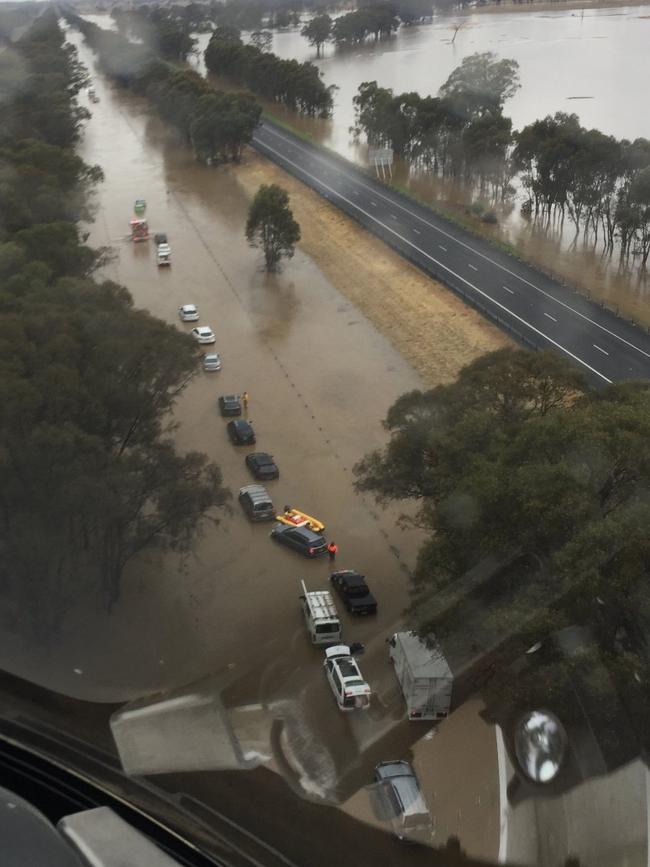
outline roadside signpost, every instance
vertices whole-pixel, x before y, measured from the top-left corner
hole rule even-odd
[[[374,165],[377,177],[383,179],[392,178],[393,149],[389,148],[377,148],[371,147],[369,150],[369,161],[371,165]]]

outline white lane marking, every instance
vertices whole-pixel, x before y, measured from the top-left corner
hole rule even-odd
[[[390,215],[393,220],[397,220],[398,219],[397,216],[391,213]]]
[[[554,322],[555,322],[559,321],[554,317],[548,313],[544,312],[544,316],[545,316],[550,319]]]
[[[291,165],[305,176],[310,178],[318,187],[323,187],[374,222],[382,227],[423,256],[439,266],[483,297],[540,336],[606,382],[611,385],[611,380],[578,356],[498,301],[425,251],[385,223],[312,174],[289,158],[269,145],[262,143],[263,147],[274,154],[281,160]]]
[[[417,234],[420,235],[421,233],[419,229],[413,228],[412,231]]]
[[[502,732],[500,727],[496,724],[495,728],[499,786],[500,814],[500,825],[498,863],[505,863],[507,858],[508,842],[508,829],[509,809],[507,793],[506,751]]]
[[[478,268],[474,265],[470,263],[468,263],[469,267],[475,271],[478,272]]]
[[[596,349],[605,355],[609,356],[609,352],[608,352],[597,345],[596,344],[592,344]]]
[[[503,284],[502,288],[511,294],[514,295],[514,290],[504,285]]]
[[[447,248],[444,246],[440,244],[438,244],[439,249],[440,249],[445,252],[447,252]]]
[[[358,191],[353,191],[353,195],[357,197],[360,195]]]
[[[370,200],[370,203],[373,207],[377,207],[377,203],[374,201]]]
[[[386,195],[365,183],[357,177],[339,169],[340,174],[353,181],[361,187],[384,199],[424,224],[505,272],[576,315],[650,359],[650,353],[608,328],[594,320],[530,281],[484,253],[427,220],[419,214],[412,211],[403,205],[397,200]],[[309,150],[278,132],[270,127],[263,127],[272,134],[326,165],[324,157]]]

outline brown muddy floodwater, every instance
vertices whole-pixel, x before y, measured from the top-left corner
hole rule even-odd
[[[392,402],[404,391],[424,385],[418,376],[355,307],[344,299],[300,249],[280,275],[266,275],[259,250],[250,249],[243,234],[250,197],[238,181],[236,169],[211,169],[196,163],[189,149],[178,144],[140,100],[109,86],[100,75],[92,74],[99,99],[78,151],[87,162],[100,164],[106,176],[97,193],[98,209],[88,243],[112,246],[116,256],[103,275],[128,286],[137,305],[189,332],[193,324],[180,325],[177,308],[188,302],[198,304],[201,324],[213,327],[224,366],[219,374],[200,374],[182,394],[176,409],[178,447],[203,451],[218,463],[234,496],[232,515],[225,515],[219,528],[208,527],[192,555],[179,562],[172,557],[140,564],[124,583],[124,595],[113,615],[105,616],[98,601],[81,600],[48,672],[48,683],[81,697],[114,700],[181,683],[248,660],[290,650],[304,638],[298,611],[299,577],[321,584],[328,574],[327,561],[308,561],[268,540],[269,525],[252,525],[246,521],[235,498],[240,486],[253,482],[243,462],[247,450],[231,446],[216,405],[219,394],[247,391],[251,394],[249,413],[257,434],[257,449],[274,453],[282,478],[268,485],[278,509],[287,502],[321,517],[339,546],[341,565],[367,570],[382,602],[379,618],[357,626],[359,640],[366,640],[399,619],[407,600],[407,573],[414,563],[421,534],[395,528],[397,511],[378,512],[353,492],[351,467],[365,452],[386,442],[380,422]],[[135,198],[145,197],[150,230],[167,232],[173,252],[172,268],[157,269],[153,244],[133,244],[127,237]],[[81,44],[81,57],[94,73],[92,54]]]
[[[328,121],[300,118],[275,105],[267,108],[326,146],[359,163],[367,165],[367,148],[349,132],[355,121],[352,100],[361,82],[373,80],[398,92],[415,90],[423,95],[435,94],[453,69],[470,53],[488,51],[518,61],[522,88],[504,106],[516,129],[557,110],[578,114],[582,124],[622,138],[650,137],[650,117],[645,109],[650,72],[650,16],[647,5],[579,10],[476,13],[461,16],[437,17],[432,24],[400,29],[393,38],[342,51],[327,45],[320,59],[296,29],[274,33],[272,50],[283,57],[314,61],[322,71],[325,83],[336,85],[334,116]],[[524,195],[519,190],[509,205],[499,209],[500,225],[492,230],[476,222],[482,232],[516,247],[525,257],[627,315],[650,326],[649,281],[636,267],[634,259],[622,265],[616,256],[604,257],[580,236],[576,240],[572,226],[542,225],[523,218],[519,212]],[[428,173],[397,162],[393,178],[428,202],[441,204],[456,214],[463,215],[465,205],[475,197],[474,190],[434,178]],[[210,35],[199,34],[197,68],[204,70],[202,53]],[[453,27],[463,23],[452,45]]]

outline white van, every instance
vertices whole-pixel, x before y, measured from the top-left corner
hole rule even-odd
[[[331,594],[328,590],[308,591],[304,581],[301,581],[302,593],[300,600],[311,643],[317,646],[340,644],[342,630],[336,607]]]

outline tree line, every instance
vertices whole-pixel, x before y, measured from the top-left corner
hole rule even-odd
[[[644,382],[611,385],[598,393],[587,388],[581,372],[557,355],[509,349],[486,355],[466,367],[455,383],[402,395],[389,410],[384,424],[391,436],[386,448],[366,455],[355,468],[358,490],[372,494],[381,502],[411,502],[418,506],[414,521],[427,535],[418,557],[407,616],[411,626],[424,636],[434,633],[455,660],[475,657],[484,664],[484,693],[510,720],[535,707],[550,708],[566,721],[576,673],[597,694],[603,739],[623,752],[649,746],[650,718],[650,657],[648,653],[650,602],[650,502],[646,493],[650,487],[650,383]],[[555,639],[563,630],[580,637],[580,653],[562,655]],[[633,736],[621,722],[621,709],[634,726]],[[524,677],[521,659],[537,673]],[[539,645],[544,647],[534,659],[525,652]]]
[[[608,136],[598,130],[583,128],[575,114],[557,113],[529,125],[515,135],[511,158],[514,171],[518,172],[529,197],[525,207],[528,212],[548,218],[556,216],[563,221],[566,215],[574,223],[576,239],[580,231],[595,244],[601,243],[611,254],[618,239],[621,257],[638,256],[641,267],[646,266],[650,252],[650,140],[642,138],[631,141]]]
[[[200,159],[209,162],[239,160],[243,147],[250,142],[261,118],[261,108],[249,93],[226,93],[216,90],[195,71],[179,68],[165,61],[154,53],[150,47],[129,42],[124,36],[103,29],[71,13],[66,13],[67,20],[81,31],[89,44],[97,54],[102,70],[121,85],[150,100],[164,119],[176,127]]]
[[[336,18],[333,23],[332,30],[332,38],[337,45],[353,45],[361,43],[369,36],[373,36],[375,41],[382,37],[389,36],[398,29],[400,23],[392,7],[386,4],[365,6]]]
[[[120,34],[137,38],[152,49],[154,53],[169,61],[185,61],[194,48],[196,41],[190,34],[193,26],[198,26],[197,17],[186,13],[177,14],[177,8],[165,9],[158,6],[151,6],[145,4],[132,9],[113,8],[110,13]]]
[[[103,596],[110,603],[117,601],[126,565],[143,550],[187,550],[207,518],[215,521],[227,497],[218,467],[200,453],[177,453],[170,416],[176,397],[198,370],[199,352],[193,339],[136,307],[127,289],[110,281],[91,279],[104,254],[87,246],[76,222],[92,217],[92,189],[102,178],[101,168],[88,165],[74,152],[86,115],[76,104],[76,93],[89,81],[73,47],[66,45],[54,9],[44,12],[20,39],[0,55],[0,89],[4,95],[0,143],[0,327],[2,346],[0,393],[0,609],[4,621],[17,631],[32,628],[49,639],[72,603],[82,596]]]
[[[523,213],[545,221],[570,219],[575,228],[575,242],[579,236],[610,255],[618,242],[621,258],[637,257],[640,268],[646,266],[650,253],[650,143],[649,139],[623,140],[581,126],[577,115],[558,112],[514,132],[511,119],[503,114],[503,104],[518,88],[518,63],[486,53],[467,56],[433,97],[423,97],[414,92],[398,94],[373,82],[362,82],[354,99],[358,132],[364,133],[370,145],[391,147],[398,155],[444,177],[460,179],[475,186],[480,197],[496,201],[514,194],[513,179],[517,176],[527,196],[522,208]]]
[[[433,14],[433,0],[394,0],[394,2],[365,4],[354,10],[333,18],[327,13],[316,14],[302,27],[301,34],[316,48],[318,55],[323,44],[332,40],[339,47],[351,46],[363,43],[370,35],[376,40],[389,36],[397,30],[401,24],[409,25],[422,22],[431,18]]]
[[[484,194],[488,191],[495,199],[507,195],[512,174],[509,158],[513,140],[511,120],[503,115],[503,104],[518,88],[518,64],[511,60],[498,60],[492,52],[468,56],[449,77],[435,97],[421,97],[418,93],[412,92],[395,95],[392,89],[379,87],[376,81],[362,83],[354,100],[357,130],[364,133],[370,145],[389,146],[401,157],[424,166],[436,174],[477,183]]]
[[[185,5],[173,4],[163,7],[155,4],[143,3],[133,8],[116,5],[111,8],[110,15],[115,21],[118,29],[124,29],[129,26],[132,14],[136,17],[144,21],[158,22],[163,20],[175,23],[183,33],[189,34],[196,32],[210,32],[222,5],[214,2],[204,3],[191,2]]]
[[[333,105],[332,88],[323,83],[320,72],[314,64],[282,59],[251,44],[244,44],[238,30],[233,27],[221,26],[216,28],[205,51],[205,64],[210,72],[227,77],[267,99],[287,106],[293,110],[312,116],[326,117],[330,115]]]

